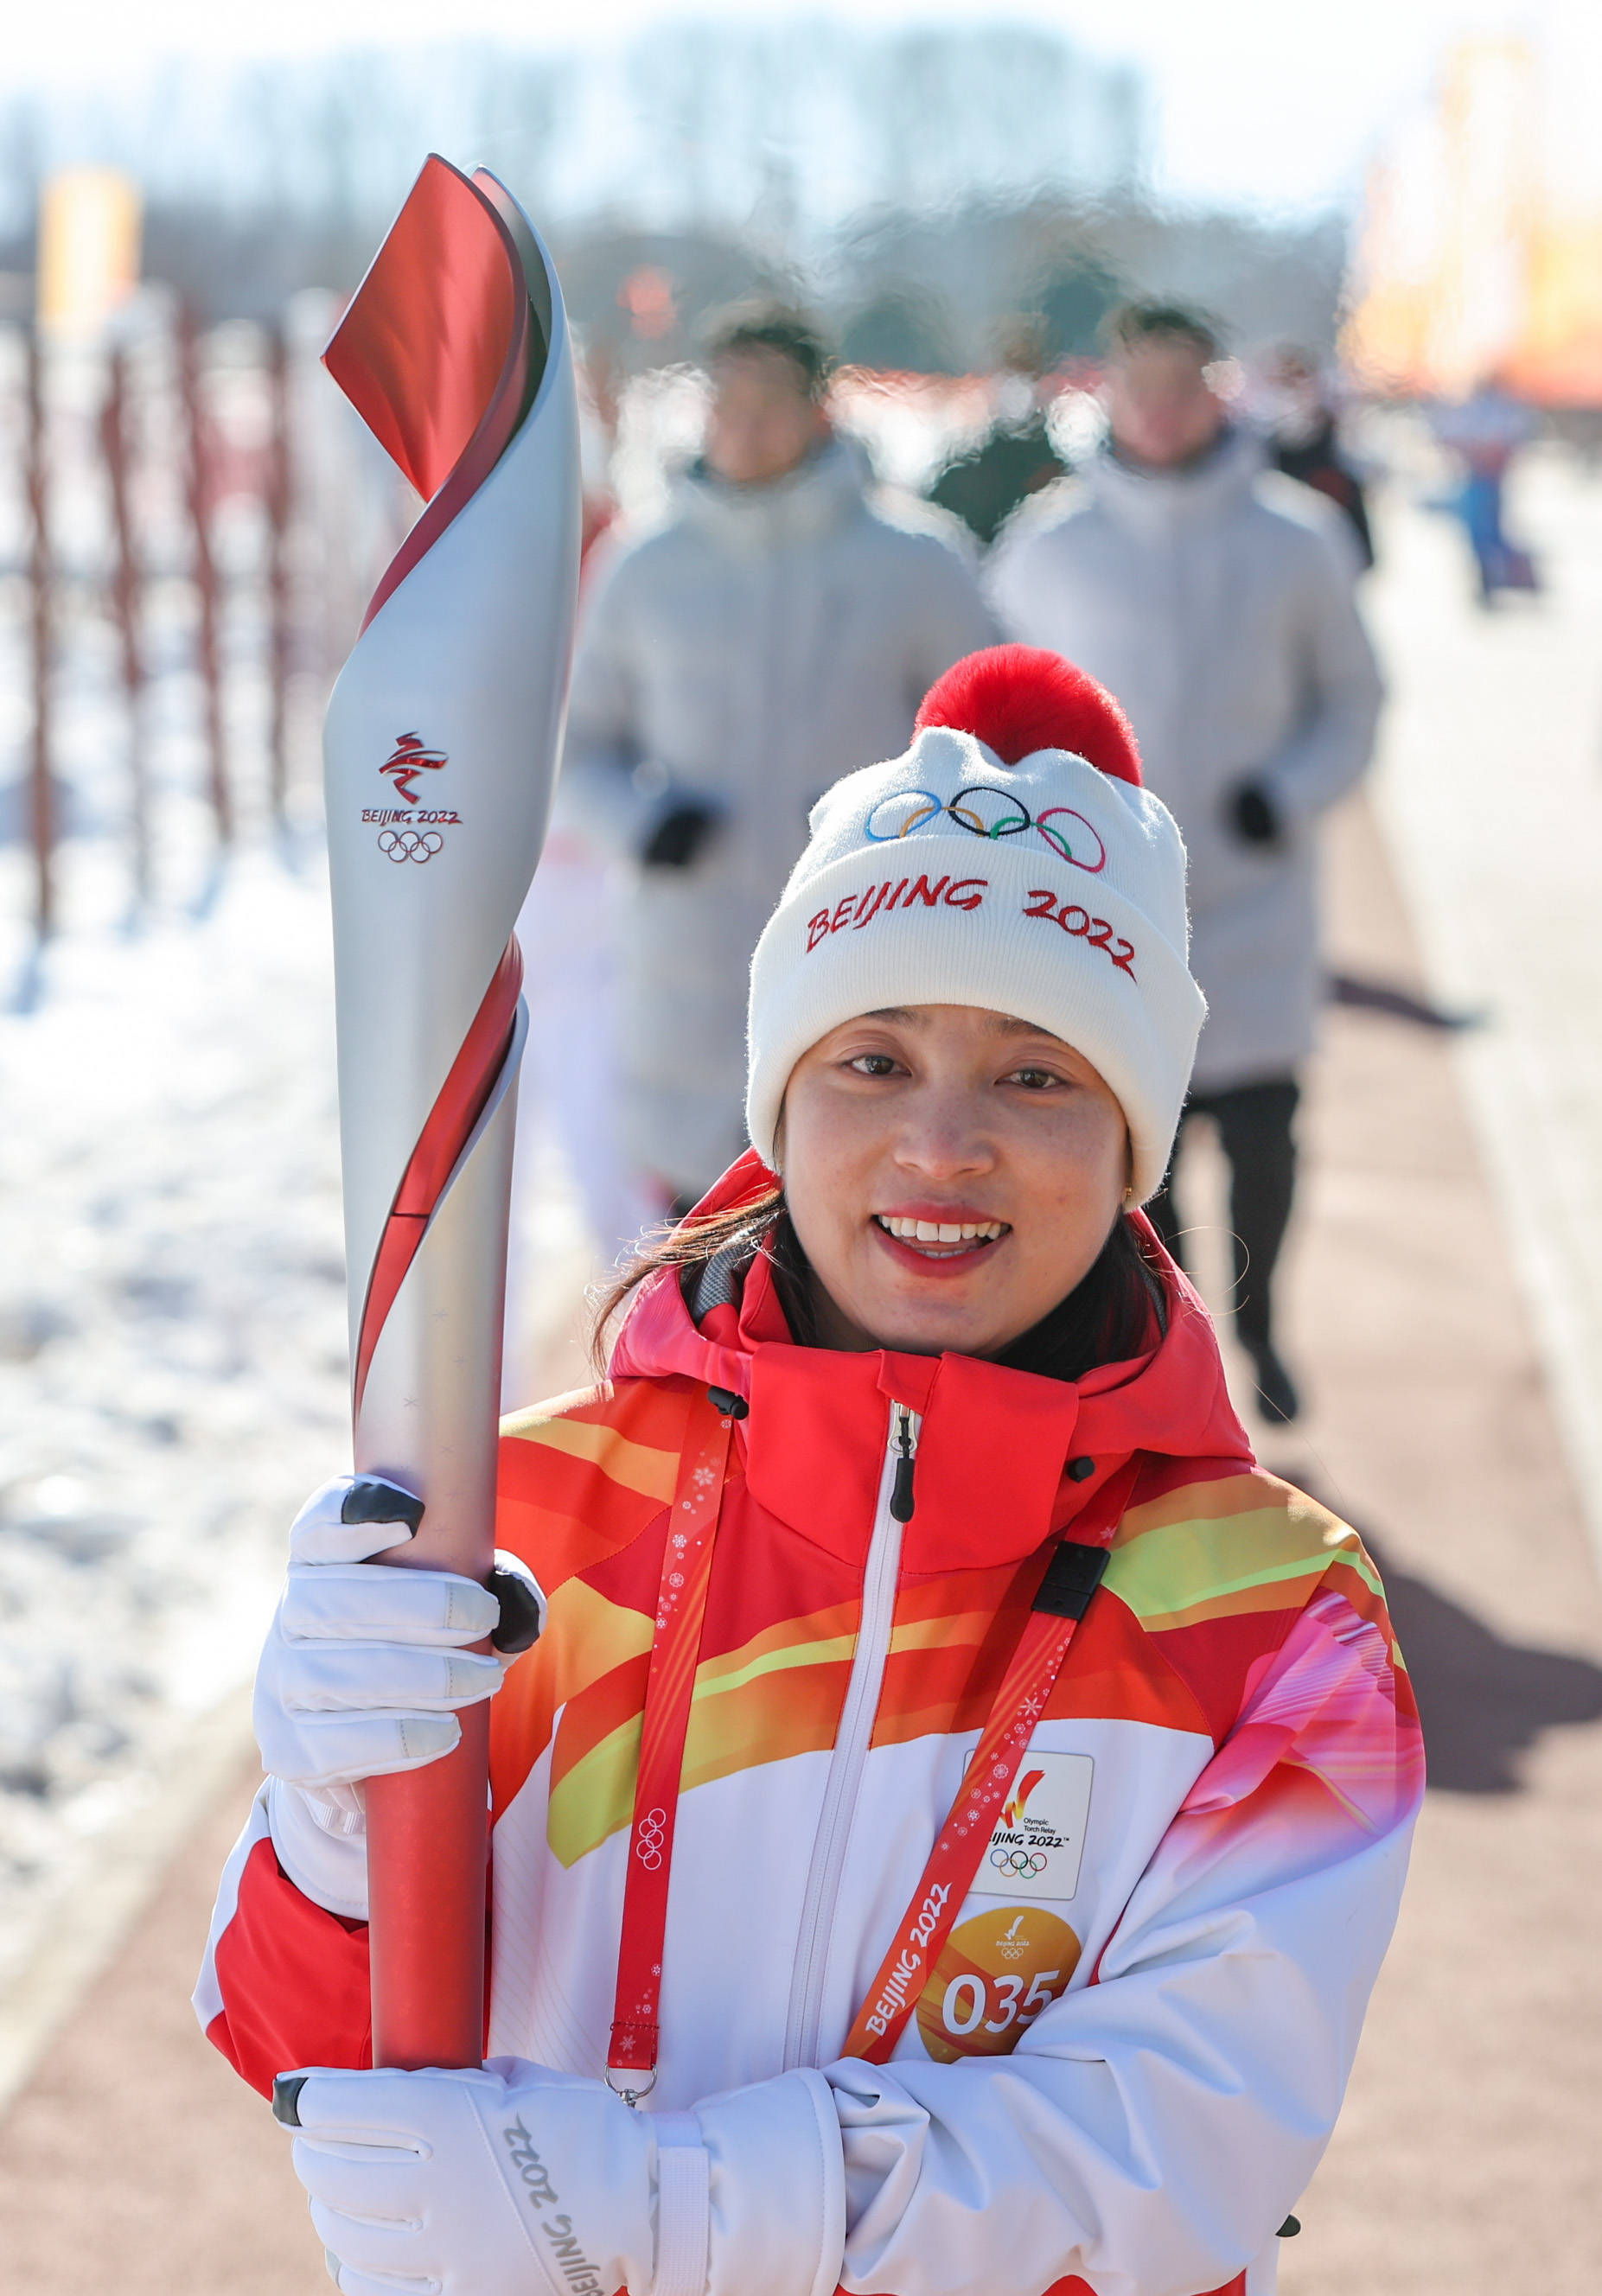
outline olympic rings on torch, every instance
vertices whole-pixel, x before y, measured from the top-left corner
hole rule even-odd
[[[990,1862],[994,1869],[1003,1874],[1016,1876],[1038,1876],[1047,1869],[1047,1858],[1044,1854],[1038,1852],[1030,1853],[1020,1849],[1005,1849],[996,1848],[990,1852]]]
[[[1096,874],[1105,866],[1105,846],[1091,823],[1079,810],[1067,806],[1048,807],[1037,817],[1013,794],[990,783],[965,787],[947,801],[927,790],[900,791],[881,800],[867,817],[864,831],[871,841],[890,842],[913,835],[943,816],[968,833],[997,841],[1032,830],[1070,865]]]
[[[409,861],[424,864],[441,850],[444,840],[438,832],[390,827],[381,832],[376,841],[380,849],[393,862],[398,864]]]

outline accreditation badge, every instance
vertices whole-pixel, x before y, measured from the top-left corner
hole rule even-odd
[[[1026,1895],[1033,1900],[1072,1899],[1077,1891],[1092,1788],[1094,1760],[1089,1755],[1030,1751],[1026,1751],[973,1886],[985,1895]]]

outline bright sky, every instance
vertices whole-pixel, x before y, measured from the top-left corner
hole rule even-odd
[[[685,18],[841,13],[856,25],[1011,20],[1049,25],[1105,56],[1127,58],[1145,68],[1156,107],[1156,189],[1172,197],[1267,205],[1322,203],[1354,190],[1374,143],[1426,92],[1442,50],[1463,33],[1490,29],[1524,32],[1547,53],[1559,101],[1581,126],[1602,113],[1602,10],[1582,0],[1326,0],[1311,6],[1250,0],[851,0],[849,9],[720,0],[587,0],[580,12],[566,0],[275,0],[268,10],[230,0],[54,0],[11,17],[0,61],[0,85],[114,85],[119,75],[173,52],[218,58],[308,54],[355,45],[402,45],[484,34],[531,46],[564,48]]]

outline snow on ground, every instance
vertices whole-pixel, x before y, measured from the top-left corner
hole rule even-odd
[[[49,954],[36,1009],[0,1014],[0,1969],[19,1952],[75,1849],[153,1790],[166,1746],[249,1672],[280,1576],[286,1523],[307,1490],[348,1460],[345,1317],[326,888],[316,866],[295,874],[265,850],[240,857],[202,921],[177,915],[131,938],[111,927],[72,933]]]
[[[308,1488],[349,1460],[344,1290],[327,891],[316,817],[314,725],[324,685],[401,525],[393,473],[313,364],[328,314],[315,298],[292,309],[298,513],[291,554],[298,620],[290,692],[292,832],[267,824],[268,624],[261,506],[248,491],[229,490],[214,512],[227,759],[241,844],[224,867],[215,855],[171,340],[159,309],[129,338],[144,685],[139,707],[152,829],[151,908],[136,932],[127,930],[132,891],[130,727],[108,604],[112,540],[95,426],[104,379],[98,350],[57,347],[45,374],[54,586],[51,743],[65,843],[58,849],[59,934],[35,963],[32,880],[21,835],[32,715],[19,335],[0,334],[0,1987],[48,1915],[53,1891],[86,1870],[94,1837],[135,1816],[190,1725],[248,1677],[281,1573],[286,1524]],[[262,417],[259,346],[249,330],[223,331],[207,346],[208,399],[220,436],[246,449]]]

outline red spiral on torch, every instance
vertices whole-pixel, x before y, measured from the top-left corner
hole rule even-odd
[[[359,1328],[354,1372],[354,1408],[359,1414],[368,1371],[378,1337],[448,1183],[497,1081],[511,1043],[522,977],[522,950],[512,937],[405,1168],[375,1253]]]
[[[486,480],[529,410],[543,372],[545,345],[537,341],[521,258],[508,227],[490,197],[442,159],[431,154],[323,355],[327,370],[426,505],[376,586],[363,619],[363,629]]]

